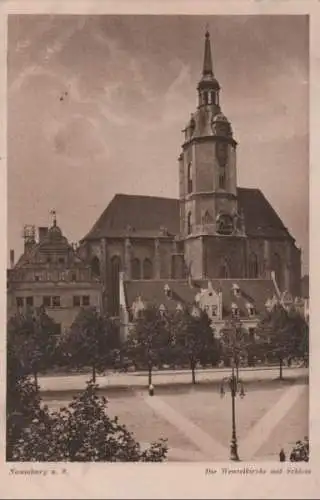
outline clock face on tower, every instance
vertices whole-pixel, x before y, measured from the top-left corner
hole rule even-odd
[[[233,233],[234,227],[233,222],[233,218],[228,214],[220,214],[217,219],[217,232],[220,234],[225,235],[229,235]]]
[[[216,153],[218,162],[221,167],[225,167],[227,163],[228,157],[228,144],[225,142],[220,142],[220,141],[216,143]]]

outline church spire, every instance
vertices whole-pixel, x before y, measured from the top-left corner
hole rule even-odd
[[[219,96],[220,86],[214,75],[213,69],[210,38],[210,34],[207,27],[205,34],[205,46],[203,63],[202,74],[200,81],[197,88],[199,97],[198,100],[199,102],[198,107],[206,106],[208,105],[215,106],[217,113],[220,110],[219,105]]]
[[[210,34],[208,30],[209,29],[206,29],[205,38],[205,45],[204,56],[203,69],[202,73],[204,77],[205,76],[208,75],[213,76],[213,71],[211,49],[210,38]]]

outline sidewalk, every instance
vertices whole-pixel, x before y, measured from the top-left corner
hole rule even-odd
[[[230,374],[230,369],[222,369],[218,370],[198,370],[196,373],[196,381],[202,384],[191,385],[191,371],[163,372],[153,372],[153,384],[156,391],[160,389],[162,391],[174,388],[175,390],[182,389],[204,387],[221,383],[222,379]],[[146,389],[148,384],[148,377],[147,373],[140,374],[134,373],[112,373],[97,377],[96,382],[101,390],[119,392],[124,391],[131,392],[131,390]],[[39,377],[39,384],[41,392],[51,396],[55,393],[76,392],[83,390],[87,382],[90,378],[90,374],[79,374],[81,375],[61,376],[50,376]],[[280,376],[277,368],[267,369],[241,369],[239,373],[240,378],[246,383],[255,383],[259,384],[268,383],[277,383],[276,379]],[[283,373],[285,378],[284,382],[278,381],[278,383],[288,383],[299,379],[304,381],[305,384],[308,379],[308,368],[286,368]]]

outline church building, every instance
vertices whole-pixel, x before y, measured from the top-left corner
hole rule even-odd
[[[120,292],[126,294],[126,287],[119,287],[119,281],[135,288],[137,294],[131,298],[133,302],[139,300],[139,285],[146,295],[156,295],[157,285],[163,296],[164,285],[170,280],[170,290],[181,282],[185,291],[190,284],[200,282],[202,290],[219,285],[220,292],[229,283],[228,293],[234,294],[234,287],[245,283],[246,296],[250,297],[243,307],[247,311],[257,294],[264,300],[276,293],[289,293],[294,297],[300,295],[301,272],[301,253],[294,239],[260,189],[240,188],[237,184],[237,143],[230,122],[223,113],[220,101],[221,88],[213,70],[210,36],[207,31],[205,36],[202,74],[197,86],[197,107],[185,126],[183,142],[178,162],[177,173],[179,177],[179,199],[174,199],[134,195],[116,194],[87,235],[81,241],[79,255],[90,264],[93,274],[101,279],[103,286],[103,305],[112,316],[119,316],[120,304],[127,301],[126,296],[120,300]]]

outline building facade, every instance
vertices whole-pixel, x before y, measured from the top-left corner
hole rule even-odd
[[[213,68],[209,32],[205,36],[204,58],[201,78],[197,87],[197,108],[190,118],[184,130],[184,138],[178,162],[179,188],[179,199],[173,199],[117,194],[82,241],[79,249],[81,257],[89,262],[93,273],[101,278],[104,285],[103,304],[112,316],[119,316],[120,306],[119,275],[123,272],[126,281],[147,280],[202,280],[233,279],[270,280],[273,271],[279,293],[288,292],[295,296],[300,296],[301,272],[301,253],[294,240],[275,211],[259,189],[239,188],[237,182],[237,166],[236,157],[238,144],[235,140],[231,124],[222,111],[220,96],[221,88],[214,74]]]
[[[36,241],[36,232],[33,226],[26,227],[24,231],[24,252],[15,264],[12,250],[10,256],[11,264],[7,278],[7,302],[8,316],[42,307],[57,324],[58,331],[62,332],[70,327],[81,307],[87,307],[92,306],[100,310],[102,305],[102,286],[99,279],[92,274],[91,267],[79,258],[76,250],[63,235],[61,230],[58,226],[54,215],[53,225],[49,228],[43,227],[38,229],[38,237]]]

